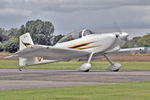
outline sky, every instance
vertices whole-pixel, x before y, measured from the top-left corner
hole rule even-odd
[[[3,28],[7,29],[14,28],[18,28],[29,20],[33,20],[40,19],[44,21],[48,21],[52,22],[55,28],[55,34],[66,34],[72,31],[78,30],[86,28],[90,29],[95,32],[100,33],[107,32],[122,31],[127,32],[130,34],[130,38],[134,36],[141,36],[145,34],[150,33],[150,0],[0,0],[0,27]]]

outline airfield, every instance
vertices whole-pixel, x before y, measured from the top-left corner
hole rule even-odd
[[[146,100],[150,98],[149,91],[150,93],[150,56],[146,55],[140,56],[128,56],[110,57],[115,62],[120,62],[123,66],[120,72],[110,72],[105,70],[110,64],[104,60],[106,59],[97,60],[92,62],[93,68],[88,72],[79,72],[75,70],[85,61],[78,62],[78,61],[65,62],[48,64],[44,65],[40,65],[30,66],[21,71],[18,70],[18,61],[13,59],[5,60],[0,57],[0,99],[5,100],[9,100],[11,97],[11,100],[98,100],[102,99],[107,100]]]
[[[80,86],[107,85],[111,85],[118,84],[121,82],[141,82],[150,81],[150,67],[149,63],[145,64],[146,62],[150,62],[150,56],[120,56],[118,57],[112,57],[110,58],[114,61],[124,62],[129,61],[131,62],[126,64],[123,63],[123,66],[122,70],[118,72],[110,72],[105,70],[109,64],[106,65],[105,60],[106,59],[102,59],[98,62],[103,62],[101,63],[97,63],[98,68],[101,68],[102,66],[106,66],[102,69],[93,69],[89,71],[91,72],[80,72],[76,71],[74,67],[73,65],[77,65],[75,66],[77,67],[82,64],[79,62],[71,62],[59,63],[44,65],[37,66],[37,65],[28,69],[29,68],[22,70],[24,71],[20,71],[17,69],[11,69],[12,65],[12,68],[18,66],[18,62],[15,60],[2,61],[0,67],[0,91],[13,90],[27,89],[48,88],[56,88],[65,87]],[[0,57],[1,61],[2,59],[4,57]],[[67,67],[67,65],[68,65],[73,67]],[[133,65],[136,67],[132,69]],[[64,68],[63,71],[59,69]],[[45,68],[45,67],[42,66],[46,66],[46,69],[42,69]],[[74,68],[74,69],[68,69],[70,68]],[[54,69],[57,68],[57,70]],[[125,69],[123,69],[123,68],[127,68]],[[33,69],[36,68],[38,69]],[[128,69],[130,70],[125,70]]]
[[[110,85],[119,84],[119,82],[139,82],[150,81],[150,71],[126,71],[116,72],[98,71],[83,72],[79,72],[72,70],[30,70],[24,70],[21,72],[20,72],[16,69],[0,69],[0,91],[9,90],[25,89],[44,88],[53,88],[64,87],[81,86],[100,85]]]

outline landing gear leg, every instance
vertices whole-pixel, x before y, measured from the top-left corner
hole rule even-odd
[[[89,72],[90,68],[91,68],[91,64],[90,63],[94,53],[91,53],[89,57],[88,62],[81,65],[77,70],[80,71],[85,72]]]
[[[104,53],[104,56],[111,65],[111,66],[108,67],[107,70],[110,71],[118,72],[120,69],[122,65],[119,63],[112,63],[112,62]]]

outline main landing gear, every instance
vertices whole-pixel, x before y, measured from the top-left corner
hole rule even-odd
[[[120,69],[122,65],[119,63],[113,63],[106,55],[105,53],[104,56],[106,59],[110,64],[110,66],[106,69],[109,71],[118,72]],[[81,65],[77,70],[83,72],[89,72],[91,68],[91,64],[90,63],[94,53],[91,53],[89,57],[88,62]]]
[[[91,68],[91,64],[90,63],[93,56],[93,53],[91,53],[89,57],[88,62],[81,65],[77,70],[83,72],[89,72],[90,68]]]
[[[110,66],[106,69],[109,71],[118,72],[120,69],[122,65],[119,63],[112,63],[112,62],[104,53],[104,56],[111,65],[112,66]]]

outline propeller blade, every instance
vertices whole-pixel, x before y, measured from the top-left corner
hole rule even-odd
[[[123,34],[122,33],[120,26],[114,18],[113,19],[114,25],[117,30],[119,33],[119,34]]]

